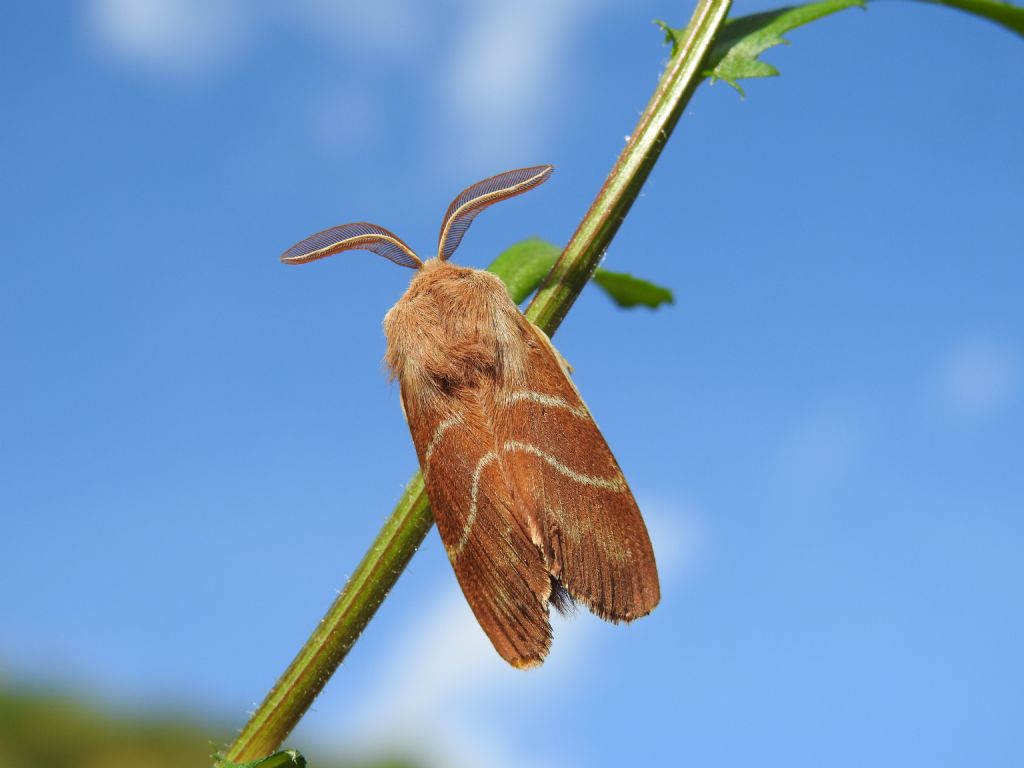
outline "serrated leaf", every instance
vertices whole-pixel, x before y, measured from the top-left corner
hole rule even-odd
[[[658,27],[662,29],[665,34],[665,43],[671,45],[672,49],[671,55],[675,56],[679,49],[685,28],[673,28],[665,22],[661,20],[655,20],[654,22]]]
[[[535,237],[515,244],[501,253],[487,269],[504,281],[514,302],[520,304],[533,293],[550,270],[561,252],[560,247]],[[630,308],[642,305],[654,308],[673,301],[673,296],[670,290],[645,280],[623,273],[611,272],[599,268],[592,279],[619,307]]]
[[[714,80],[719,79],[727,82],[743,95],[738,80],[779,75],[777,68],[758,59],[762,53],[775,46],[788,43],[783,34],[818,19],[852,7],[866,7],[866,0],[824,0],[799,6],[792,6],[730,19],[725,22],[708,56],[707,67],[702,74]],[[995,22],[1024,37],[1024,8],[995,0],[918,0],[932,4],[951,7]],[[685,30],[672,28],[662,22],[657,22],[666,33],[666,41],[672,44],[674,56],[677,51]]]
[[[703,74],[713,80],[718,79],[725,81],[742,93],[737,80],[778,75],[778,70],[757,58],[765,51],[775,46],[789,43],[781,36],[786,32],[821,18],[852,7],[865,7],[865,0],[822,0],[822,1],[794,7],[788,7],[727,20],[709,54],[708,66]]]
[[[218,759],[214,768],[305,768],[307,760],[296,750],[286,750],[257,760],[243,763],[235,763],[222,758]]]

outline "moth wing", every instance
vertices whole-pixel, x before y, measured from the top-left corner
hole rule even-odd
[[[528,361],[529,389],[504,391],[505,459],[517,504],[531,524],[533,541],[541,549],[546,567],[573,597],[605,620],[629,621],[650,613],[659,601],[660,591],[656,566],[649,535],[634,498],[615,459],[546,334],[523,317],[532,330]]]
[[[437,527],[465,596],[478,621],[501,656],[520,669],[541,664],[548,651],[552,637],[547,605],[551,590],[551,578],[526,522],[517,512],[501,457],[493,449],[495,438],[475,398],[445,399],[443,413],[403,396],[403,402],[424,476]]]

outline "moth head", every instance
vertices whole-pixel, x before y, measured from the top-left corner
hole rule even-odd
[[[542,165],[508,171],[485,179],[467,188],[455,198],[449,206],[442,221],[437,256],[438,260],[445,261],[454,253],[471,223],[480,212],[494,203],[523,193],[543,183],[553,171],[553,165]],[[406,243],[389,231],[379,226],[365,222],[358,222],[333,227],[314,234],[294,245],[281,255],[281,262],[288,264],[302,264],[347,250],[367,250],[378,254],[402,266],[418,269],[425,264]]]

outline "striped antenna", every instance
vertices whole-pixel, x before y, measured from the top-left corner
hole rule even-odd
[[[483,210],[494,203],[523,193],[543,183],[553,171],[551,164],[532,167],[508,171],[488,178],[469,187],[453,200],[444,216],[439,240],[438,257],[442,260],[446,260],[454,253],[461,241],[463,236],[475,217]]]
[[[333,227],[314,234],[291,247],[281,255],[281,262],[288,264],[302,264],[344,251],[358,249],[371,251],[388,259],[399,265],[416,269],[422,265],[421,261],[408,245],[390,231],[376,225],[364,222],[358,222]]]

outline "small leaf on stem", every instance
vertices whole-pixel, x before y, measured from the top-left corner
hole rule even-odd
[[[554,264],[562,250],[558,246],[538,238],[531,238],[515,244],[501,253],[488,269],[504,281],[514,302],[519,304],[535,291]],[[625,273],[611,272],[598,267],[592,279],[621,308],[630,308],[642,305],[652,308],[673,303],[673,293],[668,289]]]
[[[779,74],[776,68],[758,59],[764,51],[781,44],[788,44],[781,34],[823,17],[851,7],[866,7],[864,0],[825,0],[805,5],[778,9],[727,20],[709,54],[705,76],[727,82],[743,95],[743,89],[736,83],[739,79],[775,76]]]
[[[782,37],[784,33],[828,15],[853,7],[866,7],[866,0],[823,0],[798,6],[792,6],[729,19],[724,24],[709,54],[703,75],[713,80],[723,80],[744,94],[737,80],[778,75],[778,69],[758,59],[767,49],[789,42]],[[1024,8],[997,0],[918,0],[924,2],[951,7],[993,21],[1024,37]],[[666,42],[672,43],[674,56],[684,30],[671,28],[663,22],[657,22],[666,33]]]
[[[592,279],[601,287],[618,306],[625,308],[630,308],[642,305],[654,309],[664,304],[671,304],[675,301],[671,290],[626,273],[612,272],[599,268]]]

